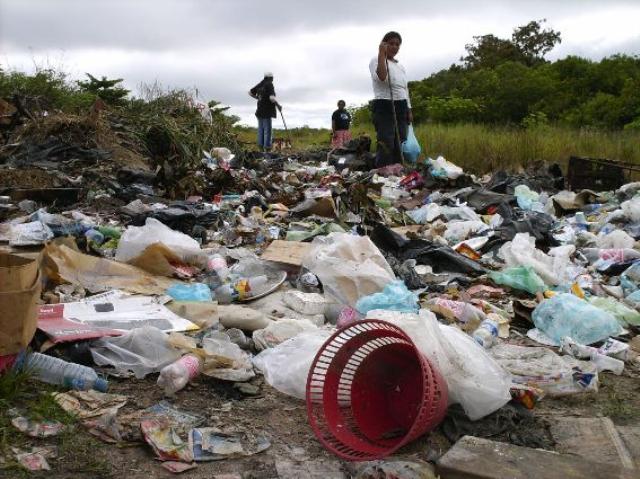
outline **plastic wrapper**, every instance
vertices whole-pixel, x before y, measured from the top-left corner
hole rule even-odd
[[[304,400],[306,396],[306,389],[307,377],[314,358],[324,343],[331,335],[330,331],[319,329],[315,331],[302,333],[272,348],[265,350],[252,359],[254,366],[263,373],[267,383],[282,393]]]
[[[380,309],[405,312],[417,312],[419,308],[417,295],[408,290],[403,281],[399,280],[395,280],[385,286],[382,292],[376,293],[360,298],[355,305],[359,313],[366,314],[369,310]]]
[[[562,293],[545,300],[538,305],[532,314],[534,325],[549,338],[557,344],[565,337],[570,337],[579,343],[588,345],[622,333],[622,328],[613,315],[588,303],[571,294]]]
[[[542,390],[547,395],[552,397],[592,391],[597,392],[598,388],[598,378],[596,365],[588,361],[581,361],[569,356],[559,356],[548,348],[540,347],[527,347],[501,343],[493,347],[489,352],[493,357],[503,368],[511,373],[513,382]]]
[[[375,310],[368,313],[367,319],[378,319],[387,321],[400,327],[412,340],[418,348],[438,369],[447,383],[450,403],[459,403],[471,420],[477,420],[495,411],[512,399],[509,391],[511,383],[510,375],[480,346],[470,337],[459,329],[441,324],[437,321],[434,314],[426,310],[421,310],[419,314],[403,313]]]
[[[334,297],[344,304],[354,306],[359,298],[382,290],[386,284],[395,279],[393,271],[382,254],[369,238],[339,233],[333,233],[325,237],[315,239],[313,248],[303,260],[303,266],[312,272],[319,278],[323,285],[325,293]]]
[[[545,291],[547,288],[544,282],[531,267],[523,266],[508,268],[500,272],[492,272],[487,276],[497,284],[507,286],[511,288],[528,292],[532,294]]]
[[[120,337],[102,338],[94,342],[90,349],[94,362],[100,366],[113,366],[117,371],[124,372],[131,371],[139,379],[143,378],[148,374],[159,371],[165,366],[177,360],[182,354],[169,344],[167,334],[155,327],[146,326],[134,329]]]
[[[23,246],[40,245],[44,243],[48,240],[54,237],[53,231],[44,223],[40,221],[34,221],[34,222],[11,225],[9,237],[9,242],[10,246]]]
[[[241,350],[239,346],[231,341],[228,335],[224,333],[218,333],[206,338],[202,342],[202,349],[206,354],[202,373],[219,379],[236,382],[247,381],[255,376],[249,355],[245,352]]]
[[[462,323],[469,323],[477,325],[486,319],[486,314],[481,310],[466,302],[450,300],[445,298],[431,298],[426,303],[426,307],[431,311],[440,314],[451,321],[459,321]]]

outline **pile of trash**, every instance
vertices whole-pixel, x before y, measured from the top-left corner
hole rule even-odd
[[[338,389],[338,414],[363,414],[363,401],[379,414],[366,413],[371,424],[349,424],[370,441],[417,438],[415,417],[387,421],[395,400],[371,404],[372,389],[392,379],[406,388],[428,379],[437,392],[403,392],[422,407],[443,407],[441,418],[434,413],[431,430],[443,419],[447,405],[459,417],[475,422],[512,406],[532,410],[546,398],[597,391],[601,376],[639,369],[640,344],[640,183],[629,183],[614,191],[566,191],[559,168],[476,177],[441,157],[409,169],[400,164],[371,170],[370,140],[358,139],[341,151],[249,156],[210,144],[192,174],[204,178],[201,194],[170,200],[153,187],[156,173],[120,168],[111,189],[79,193],[72,201],[61,204],[7,185],[0,207],[4,220],[0,225],[0,366],[5,374],[23,367],[39,380],[60,386],[55,400],[103,440],[114,443],[135,438],[147,442],[166,468],[177,473],[198,463],[259,453],[271,447],[267,437],[221,431],[165,402],[134,417],[118,417],[126,396],[108,393],[111,383],[151,377],[170,401],[194,380],[250,385],[258,375],[281,393],[306,401],[311,409]],[[52,166],[51,152],[12,146],[11,166],[37,168],[85,188],[69,176],[66,164],[99,164],[107,157],[98,151],[64,150],[51,143],[59,162]],[[348,341],[366,350],[320,386],[317,371],[328,369]],[[403,378],[374,379],[403,360]],[[343,458],[359,454],[358,445],[339,453],[318,433],[320,441]],[[386,332],[385,340],[365,339],[375,325]],[[379,459],[399,446],[399,442],[370,456]],[[324,426],[312,421],[309,438]],[[334,349],[326,349],[334,338],[343,338]],[[101,208],[99,198],[115,200]]]

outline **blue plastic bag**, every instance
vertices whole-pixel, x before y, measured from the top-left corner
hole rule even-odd
[[[174,284],[166,290],[167,294],[177,301],[212,301],[212,296],[210,288],[206,284],[200,283],[193,283],[189,284]]]
[[[416,164],[421,151],[421,148],[415,135],[412,125],[409,125],[408,128],[406,141],[402,143],[402,149],[403,155],[405,160],[413,164]]]
[[[541,302],[533,312],[532,317],[535,326],[559,345],[561,339],[568,336],[581,344],[588,345],[622,333],[622,328],[616,319],[609,313],[571,294],[559,294]]]
[[[380,309],[403,312],[417,312],[419,308],[417,295],[408,290],[406,286],[402,280],[394,280],[386,285],[382,292],[376,293],[362,297],[357,301],[356,306],[357,311],[364,314],[372,310]]]

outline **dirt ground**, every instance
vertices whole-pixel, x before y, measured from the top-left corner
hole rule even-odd
[[[297,478],[336,478],[349,477],[357,466],[341,461],[325,450],[315,438],[307,422],[304,402],[281,394],[267,385],[258,377],[251,382],[261,388],[258,396],[245,396],[229,383],[205,378],[179,392],[173,404],[183,410],[200,414],[206,418],[205,426],[234,427],[267,436],[272,446],[264,452],[250,457],[198,464],[196,469],[182,473],[180,477],[191,479],[215,478],[219,475],[236,474],[243,479]],[[1,478],[27,477],[56,479],[79,478],[119,478],[136,479],[167,478],[176,476],[162,468],[148,445],[144,444],[122,447],[102,443],[84,431],[80,425],[74,425],[74,435],[35,441],[36,444],[59,444],[60,458],[50,461],[53,470],[45,473],[23,473],[16,470],[0,471]],[[599,392],[554,399],[548,398],[539,403],[533,412],[542,426],[561,416],[588,417],[609,416],[616,425],[640,425],[640,375],[637,369],[627,368],[623,376],[602,373]],[[120,412],[124,414],[152,406],[163,399],[162,390],[155,384],[156,374],[143,380],[127,379],[112,379],[110,392],[123,394],[130,398],[128,404]],[[394,459],[435,460],[446,451],[451,445],[439,429],[407,446],[394,455]],[[495,440],[504,440],[504,437],[491,437]]]

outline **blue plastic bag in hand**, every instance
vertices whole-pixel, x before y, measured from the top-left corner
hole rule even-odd
[[[408,128],[406,141],[402,143],[402,150],[405,160],[413,164],[416,163],[421,151],[420,145],[414,133],[413,126],[409,124]]]

